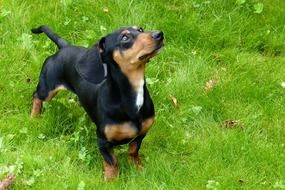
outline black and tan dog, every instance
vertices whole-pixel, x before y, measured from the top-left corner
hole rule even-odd
[[[40,113],[43,101],[50,101],[60,89],[67,89],[75,93],[79,98],[80,102],[97,127],[97,136],[99,149],[104,159],[104,175],[106,180],[114,178],[118,175],[118,166],[117,161],[113,153],[113,146],[129,143],[129,159],[139,166],[140,160],[138,152],[142,141],[154,121],[154,106],[146,86],[144,74],[145,69],[145,65],[151,58],[157,54],[163,45],[164,36],[161,31],[148,32],[144,32],[142,28],[136,27],[125,27],[115,31],[102,38],[92,48],[87,48],[70,45],[54,33],[46,26],[42,26],[31,31],[34,33],[40,33],[44,32],[58,47],[59,51],[46,59],[42,68],[37,88],[34,94],[31,116],[34,117]]]

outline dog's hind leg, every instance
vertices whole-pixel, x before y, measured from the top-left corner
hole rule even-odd
[[[33,95],[33,102],[32,106],[31,117],[35,117],[39,115],[41,113],[42,105],[44,101],[49,101],[56,95],[59,90],[65,89],[65,85],[63,85],[63,81],[59,79],[61,79],[61,70],[57,67],[55,62],[52,61],[47,59],[42,69],[37,87],[37,88]]]
[[[37,88],[33,95],[33,100],[31,113],[31,117],[33,118],[37,116],[41,113],[43,101],[48,97],[48,91],[47,86],[43,78],[43,71],[40,76],[39,82],[38,83]]]
[[[37,116],[41,113],[42,105],[43,101],[37,97],[36,93],[34,93],[33,101],[32,106],[31,117],[33,118]]]
[[[64,86],[59,84],[55,88],[46,90],[45,89],[43,90],[38,90],[34,93],[33,97],[33,101],[31,115],[32,118],[37,116],[41,113],[42,105],[44,101],[49,101],[55,96],[59,90],[65,89],[65,87]],[[39,87],[39,89],[42,88],[40,87]],[[40,86],[40,84],[38,85]]]

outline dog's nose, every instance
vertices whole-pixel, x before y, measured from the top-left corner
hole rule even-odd
[[[152,38],[159,41],[159,40],[163,40],[164,36],[163,32],[159,31],[155,31],[153,32],[152,33]]]

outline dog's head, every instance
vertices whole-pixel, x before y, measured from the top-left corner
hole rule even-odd
[[[111,55],[113,59],[121,68],[132,69],[137,67],[142,64],[144,64],[150,60],[150,59],[156,55],[163,46],[164,36],[163,32],[159,31],[146,32],[140,27],[124,27],[108,35],[100,40],[99,46],[103,54]]]
[[[94,83],[98,83],[104,79],[102,62],[109,64],[110,67],[115,68],[119,68],[124,75],[125,75],[135,88],[139,85],[139,80],[143,78],[144,68],[145,64],[160,51],[164,44],[164,36],[163,32],[159,31],[146,32],[140,27],[124,27],[111,33],[100,39],[98,43],[92,48],[87,53],[83,60],[79,62],[76,66],[76,68],[81,77],[89,81]]]

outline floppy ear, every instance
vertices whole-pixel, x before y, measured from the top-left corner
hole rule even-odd
[[[97,84],[104,80],[106,76],[105,70],[102,62],[101,59],[99,51],[101,51],[99,47],[100,47],[100,44],[97,44],[97,45],[87,51],[77,63],[76,63],[75,67],[79,75],[84,79],[92,83]]]

